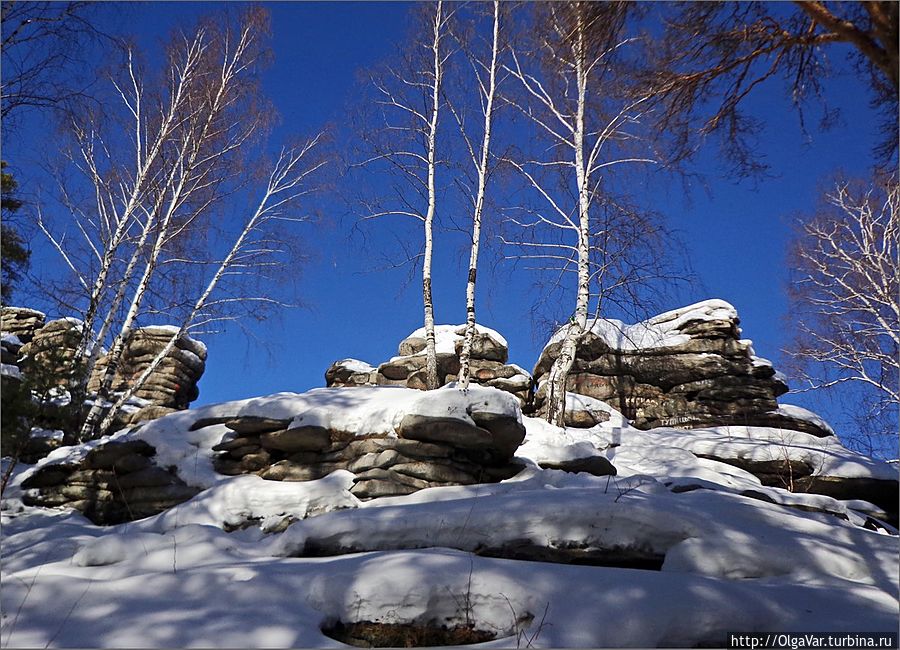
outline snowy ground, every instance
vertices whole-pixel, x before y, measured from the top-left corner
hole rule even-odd
[[[297,418],[348,430],[364,425],[389,433],[402,414],[422,410],[415,390],[383,388],[317,390],[301,395],[283,394],[178,413],[116,438],[142,437],[156,447],[162,464],[175,464],[183,480],[208,488],[187,503],[155,517],[114,527],[97,527],[75,512],[21,507],[18,484],[33,469],[20,469],[3,505],[1,645],[8,647],[341,647],[320,630],[336,620],[459,625],[469,622],[498,636],[483,647],[683,647],[723,645],[727,632],[896,632],[898,617],[898,537],[861,527],[870,505],[764,487],[747,471],[693,454],[710,450],[755,458],[776,453],[811,459],[834,475],[896,478],[896,470],[843,450],[835,440],[765,429],[726,427],[687,432],[668,429],[639,432],[617,417],[592,429],[560,429],[526,417],[527,438],[517,454],[528,467],[505,483],[428,489],[406,496],[361,502],[348,492],[353,474],[341,470],[315,482],[285,483],[215,475],[210,450],[226,432],[222,425],[187,431],[197,418],[236,414]],[[539,469],[537,462],[603,454],[618,468],[616,478]],[[595,558],[592,566],[497,558],[510,548],[541,551],[548,559],[582,551]],[[483,407],[505,413],[512,403],[488,389],[477,389]],[[443,390],[447,411],[465,419],[467,410],[452,388]],[[658,558],[656,569],[612,566],[617,558]],[[58,449],[45,463],[84,456],[86,448]],[[286,514],[300,519],[281,533],[269,533]],[[766,495],[773,503],[741,494],[749,490]],[[222,529],[246,522],[253,524],[229,534]],[[686,485],[703,489],[672,491]]]

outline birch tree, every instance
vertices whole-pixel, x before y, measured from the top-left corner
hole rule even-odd
[[[509,157],[506,161],[520,174],[527,189],[537,198],[538,206],[522,218],[512,217],[510,223],[521,229],[517,237],[503,237],[503,242],[524,250],[516,257],[537,263],[540,271],[556,271],[563,277],[571,272],[575,277],[575,307],[564,331],[561,350],[551,369],[547,389],[547,421],[562,426],[564,421],[566,380],[574,361],[578,342],[588,327],[592,287],[599,287],[595,316],[604,308],[600,300],[611,288],[603,285],[612,267],[603,254],[616,231],[591,218],[601,207],[608,216],[616,205],[605,196],[610,177],[621,165],[653,162],[653,157],[628,152],[638,140],[634,128],[644,115],[649,93],[638,97],[616,96],[612,71],[615,56],[631,42],[620,37],[621,6],[611,2],[606,13],[593,11],[584,3],[548,4],[541,7],[540,26],[530,48],[514,47],[504,68],[518,84],[519,95],[505,97],[531,127],[542,148],[536,157]],[[608,29],[608,38],[598,39],[596,35],[599,28]]]
[[[382,126],[373,130],[371,123],[364,124],[359,135],[367,154],[355,166],[370,172],[386,172],[392,176],[390,195],[364,201],[365,207],[364,221],[386,217],[410,218],[422,225],[422,251],[411,256],[411,261],[421,261],[423,310],[426,347],[426,387],[430,390],[439,387],[435,346],[434,307],[432,292],[432,264],[434,244],[434,228],[438,199],[437,173],[442,160],[439,150],[439,129],[442,125],[445,106],[442,97],[442,86],[447,62],[450,57],[448,23],[450,17],[442,1],[421,5],[421,37],[415,39],[398,67],[390,67],[382,77],[372,79],[375,95],[374,103]]]
[[[893,178],[861,189],[842,182],[827,197],[827,206],[812,219],[801,223],[790,259],[794,274],[790,294],[800,336],[789,352],[802,364],[802,376],[807,390],[858,386],[870,398],[864,416],[869,422],[887,423],[881,434],[896,457],[896,419],[900,398],[900,229],[900,184]]]
[[[457,121],[474,174],[474,190],[469,192],[472,205],[472,221],[470,251],[466,287],[466,326],[460,356],[459,386],[463,390],[467,390],[470,380],[470,363],[472,346],[476,332],[476,282],[484,207],[488,180],[493,167],[492,159],[491,138],[495,110],[497,105],[499,61],[500,51],[501,13],[499,0],[494,0],[492,5],[490,46],[487,56],[482,59],[477,52],[469,52],[469,60],[477,89],[479,106],[482,119],[480,147],[469,134],[459,111],[450,106]]]
[[[118,396],[111,408],[104,409],[97,399],[84,426],[105,411],[102,422],[93,430],[102,435],[109,429],[121,408],[149,378],[175,346],[178,340],[194,329],[204,327],[219,320],[218,306],[238,300],[260,301],[268,298],[239,297],[218,291],[227,277],[245,273],[247,269],[278,252],[264,237],[269,224],[284,221],[294,222],[306,220],[294,214],[298,201],[314,190],[308,186],[309,178],[326,164],[325,159],[314,159],[314,153],[323,136],[319,134],[299,146],[282,150],[274,165],[256,208],[250,213],[228,251],[220,260],[211,265],[213,271],[202,291],[193,301],[165,345],[137,379]]]
[[[106,429],[123,402],[121,398],[106,412],[112,386],[126,346],[139,322],[157,312],[182,323],[182,333],[210,319],[209,310],[216,306],[278,302],[265,295],[246,294],[234,286],[228,299],[209,297],[213,289],[223,289],[221,279],[230,275],[250,276],[274,263],[271,257],[279,252],[278,245],[264,234],[273,211],[285,205],[279,197],[275,209],[268,203],[296,187],[296,183],[284,184],[301,162],[287,153],[291,168],[275,182],[272,177],[258,215],[246,222],[235,250],[220,261],[204,235],[217,224],[223,200],[247,186],[241,174],[241,160],[252,152],[264,125],[254,75],[265,56],[266,13],[251,9],[237,25],[207,20],[191,34],[177,35],[169,49],[162,90],[156,90],[152,76],[139,65],[137,53],[129,51],[121,74],[111,80],[131,138],[124,142],[115,138],[115,131],[90,120],[73,123],[76,145],[70,161],[86,180],[93,200],[85,206],[64,187],[62,203],[70,208],[71,220],[54,229],[39,212],[37,222],[76,279],[84,311],[83,338],[78,357],[87,356],[81,391],[97,368],[102,346],[109,346],[94,403],[82,425],[81,438],[91,437]],[[203,285],[204,270],[220,262],[225,265],[210,285]],[[174,293],[166,283],[170,277],[187,278]],[[132,394],[150,376],[148,371],[125,392]],[[311,147],[302,147],[303,164],[309,162]]]

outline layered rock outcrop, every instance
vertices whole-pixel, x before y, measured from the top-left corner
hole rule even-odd
[[[77,365],[78,348],[82,338],[82,322],[76,319],[63,318],[50,321],[34,331],[30,341],[24,344],[19,351],[19,365],[24,373],[39,373],[50,382],[65,385],[71,380],[73,371]]]
[[[230,431],[223,441],[212,448],[217,454],[213,462],[217,471],[225,475],[256,474],[264,479],[282,481],[303,481],[319,479],[337,470],[347,470],[357,475],[351,492],[360,499],[408,494],[427,487],[495,482],[516,474],[522,467],[509,463],[526,434],[518,410],[504,394],[473,392],[469,398],[456,392],[434,391],[422,395],[399,388],[402,393],[387,389],[369,388],[361,404],[345,405],[365,411],[366,398],[376,401],[380,395],[415,402],[394,416],[395,424],[390,431],[358,429],[349,432],[343,423],[332,421],[328,426],[317,413],[282,419],[243,416],[198,420],[192,430],[222,424]]]
[[[207,350],[203,343],[184,335],[176,340],[175,344],[153,371],[141,388],[135,391],[135,396],[157,406],[175,410],[184,409],[199,396],[198,383],[204,372]],[[152,364],[156,357],[166,346],[177,329],[169,326],[149,326],[136,329],[127,342],[113,381],[112,390],[116,392],[125,390]],[[97,366],[88,384],[88,391],[96,391],[107,366],[107,357],[103,356],[98,361]]]
[[[397,356],[375,367],[356,359],[346,359],[335,362],[325,373],[326,385],[338,387],[374,385],[393,385],[424,390],[426,386],[425,373],[425,351],[426,343],[424,329],[418,329],[400,343]],[[529,401],[532,379],[530,374],[519,366],[508,363],[508,346],[506,340],[494,330],[478,325],[471,352],[471,382],[496,388],[514,394],[523,406]],[[440,325],[435,327],[438,377],[441,386],[457,380],[460,369],[459,355],[462,349],[465,325]]]
[[[254,475],[268,481],[304,482],[318,480],[341,469],[353,474],[351,494],[359,499],[405,495],[429,487],[497,482],[517,474],[523,467],[512,458],[526,435],[517,401],[505,392],[475,386],[467,394],[451,389],[424,392],[396,387],[374,387],[352,390],[318,389],[299,395],[284,393],[257,400],[249,405],[239,402],[209,407],[212,416],[182,412],[130,431],[125,438],[97,446],[75,461],[47,461],[22,482],[27,505],[66,506],[80,510],[97,523],[107,524],[145,517],[184,501],[200,491],[154,461],[153,427],[158,424],[168,447],[183,445],[185,437],[205,442],[192,450],[197,464],[210,464],[214,478],[205,477],[208,486],[228,476]],[[176,427],[185,427],[174,443],[166,432]],[[175,454],[183,460],[186,451]]]
[[[664,426],[683,428],[737,424],[782,427],[824,436],[831,433],[809,421],[778,409],[777,397],[788,391],[786,383],[767,360],[755,356],[751,342],[742,338],[737,311],[729,304],[720,300],[709,300],[662,314],[634,325],[608,319],[597,319],[579,343],[574,364],[567,382],[567,390],[603,401],[619,410],[641,430]],[[548,374],[561,349],[562,335],[557,333],[543,351],[534,372],[538,388],[535,395],[535,407],[539,413],[544,407]]]
[[[70,381],[82,335],[83,322],[73,318],[64,318],[45,322],[44,314],[27,308],[2,307],[2,351],[5,377],[19,379],[23,374],[38,373],[48,382],[63,386]],[[199,395],[198,383],[204,372],[207,353],[204,343],[182,335],[138,391],[125,419],[129,423],[160,416],[173,411],[187,408]],[[113,381],[112,392],[123,391],[150,366],[158,353],[162,351],[177,330],[169,326],[150,326],[136,329],[127,342]],[[107,355],[101,355],[87,385],[88,392],[96,392],[107,365]]]
[[[110,442],[73,461],[43,465],[24,482],[30,504],[75,506],[100,524],[147,516],[189,497],[194,484],[210,488],[241,474],[241,485],[260,485],[263,481],[304,482],[336,477],[348,501],[407,495],[424,488],[496,482],[515,475],[525,467],[564,470],[609,478],[615,488],[627,491],[630,478],[656,475],[673,493],[718,489],[795,508],[810,508],[842,516],[850,509],[878,521],[896,522],[897,470],[844,449],[827,423],[805,409],[776,403],[786,386],[769,362],[755,356],[749,341],[742,339],[735,310],[723,301],[705,301],[629,326],[617,321],[597,321],[580,344],[567,396],[566,427],[555,427],[538,418],[522,417],[523,405],[544,409],[546,376],[561,344],[555,336],[544,350],[535,372],[541,380],[536,394],[503,384],[503,367],[531,382],[526,372],[506,363],[509,353],[501,335],[482,328],[475,349],[476,377],[490,386],[473,385],[465,392],[449,387],[423,392],[424,341],[419,330],[401,343],[398,356],[376,367],[352,359],[334,363],[326,375],[330,387],[301,394],[285,393],[178,413],[128,432],[122,440],[149,442],[131,449]],[[173,330],[147,327],[131,339],[123,370],[138,372],[147,365]],[[158,392],[170,391],[205,358],[205,349],[189,341],[174,348]],[[438,327],[439,364],[443,383],[456,379],[462,326]],[[205,464],[207,477],[200,481],[159,468],[193,458],[192,471]],[[151,461],[156,442],[166,460]]]
[[[200,489],[186,485],[176,474],[156,465],[153,460],[156,450],[142,439],[123,442],[109,442],[91,449],[80,462],[47,464],[32,474],[21,484],[24,489],[23,500],[24,504],[48,507],[63,506],[78,510],[96,524],[109,525],[138,519],[156,514],[196,496]]]
[[[3,306],[0,310],[0,328],[5,333],[15,337],[23,344],[31,341],[35,332],[44,326],[46,317],[44,313],[31,309],[20,307]]]

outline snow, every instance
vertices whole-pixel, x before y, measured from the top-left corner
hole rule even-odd
[[[589,321],[589,331],[601,339],[613,349],[623,351],[677,346],[689,341],[691,337],[678,331],[688,323],[696,321],[737,320],[737,313],[733,306],[723,300],[711,299],[664,313],[630,326],[619,320],[600,318]],[[548,346],[563,340],[567,327],[563,327],[551,337]]]
[[[174,325],[152,325],[148,326],[145,326],[139,329],[148,334],[175,335],[181,333],[181,328]]]
[[[227,481],[223,481],[187,502],[132,525],[139,530],[165,532],[190,524],[207,525],[221,527],[245,525],[248,521],[258,521],[260,528],[264,531],[277,524],[285,517],[300,519],[337,509],[358,507],[361,502],[348,491],[352,487],[354,475],[346,470],[338,470],[319,480],[300,482],[267,481],[255,475],[239,476]]]
[[[17,365],[2,363],[0,366],[0,376],[7,377],[14,379],[21,380],[23,375]]]
[[[335,362],[334,365],[342,367],[353,373],[368,373],[377,369],[366,362],[355,359],[349,358]]]
[[[809,410],[799,406],[787,404],[780,404],[778,408],[771,413],[809,422],[833,436],[837,436],[831,425],[821,417]]]
[[[516,364],[510,363],[509,362],[508,366],[514,370],[519,374],[524,376],[530,379],[532,377],[531,373],[520,366]]]
[[[606,413],[609,417],[606,427],[617,427],[628,426],[629,422],[620,412],[601,400],[587,396],[571,392],[566,392],[566,411],[580,410],[595,413]]]
[[[85,324],[83,320],[75,317],[70,316],[66,316],[49,322],[46,325],[57,322],[65,322],[70,324],[75,329],[83,330]]]
[[[143,439],[156,448],[156,461],[161,467],[176,466],[179,477],[190,485],[209,488],[227,479],[214,470],[212,464],[212,447],[233,433],[222,424],[189,431],[195,421],[202,418],[264,417],[290,420],[290,426],[321,426],[332,430],[360,436],[375,435],[396,436],[400,423],[407,414],[457,418],[474,425],[470,415],[472,411],[522,418],[517,399],[510,394],[493,388],[473,385],[464,393],[451,384],[434,391],[426,392],[400,387],[319,388],[301,394],[286,392],[267,396],[212,405],[170,414],[137,427],[117,432],[109,440]],[[87,452],[81,446],[59,449],[40,461],[35,469],[49,463],[74,463],[82,459]],[[27,472],[20,480],[27,478]]]
[[[34,309],[23,307],[12,307],[13,313],[10,315],[14,318],[19,316],[30,317],[35,317],[39,319],[46,319],[46,313]]]
[[[125,413],[133,413],[148,405],[152,404],[152,401],[134,396],[130,396],[124,403],[121,408],[121,411]],[[102,400],[100,405],[104,408],[111,408],[114,404],[112,401]],[[85,399],[84,404],[89,407],[92,407],[96,402],[96,397],[93,399]],[[122,393],[113,393],[113,398],[116,398],[122,395]]]
[[[30,438],[38,438],[63,441],[65,433],[61,430],[50,430],[37,427],[32,427],[30,431]]]
[[[190,349],[185,351],[192,352],[199,357],[201,356],[205,358],[207,355],[207,347],[205,343],[186,334],[182,334],[179,339],[183,344],[187,344]],[[171,337],[181,332],[181,328],[174,325],[152,325],[141,327],[140,330],[152,335],[167,335]]]
[[[735,495],[708,491],[673,494],[657,482],[612,481],[604,477],[590,477],[548,489],[538,481],[521,482],[515,489],[471,499],[387,505],[372,500],[361,507],[296,522],[271,542],[270,552],[277,556],[299,555],[307,544],[334,552],[448,547],[468,551],[496,548],[525,541],[539,547],[562,549],[575,546],[607,550],[628,549],[666,555],[662,570],[733,579],[791,576],[799,580],[833,577],[886,587],[899,576],[896,563],[889,569],[890,554],[898,549],[895,537],[882,547],[883,536],[872,536],[870,531],[854,526],[835,527],[828,516],[815,519],[784,508]],[[735,544],[726,531],[750,533],[758,542],[748,549]],[[707,560],[714,555],[734,562]],[[761,553],[764,546],[772,547],[773,553]],[[438,492],[446,488],[434,488],[422,492]],[[546,469],[540,474],[561,473]]]
[[[897,469],[842,449],[837,440],[766,427],[637,430],[608,405],[572,394],[570,404],[611,413],[612,419],[590,429],[562,428],[520,414],[516,398],[497,390],[471,385],[467,394],[450,385],[429,393],[396,387],[365,387],[278,394],[182,411],[82,445],[57,449],[37,465],[76,461],[107,440],[144,439],[157,449],[156,463],[175,466],[184,481],[206,489],[192,499],[159,515],[117,526],[97,527],[76,512],[22,506],[20,484],[35,468],[16,470],[3,500],[2,622],[0,642],[7,647],[345,647],[321,632],[334,620],[463,624],[469,621],[499,637],[483,647],[723,647],[726,632],[895,632],[898,612],[898,537],[861,527],[872,504],[765,487],[749,472],[696,454],[749,459],[794,457],[810,460],[821,474],[897,478]],[[342,469],[314,482],[276,482],[249,475],[229,477],[213,472],[211,447],[233,433],[222,424],[189,430],[198,419],[255,416],[288,419],[297,425],[317,423],[354,434],[395,434],[398,423],[409,413],[468,419],[473,410],[520,416],[527,435],[516,455],[527,468],[501,483],[429,488],[410,495],[361,502],[349,492],[354,476]],[[652,557],[660,570],[569,564],[495,557],[503,548],[536,549],[550,555],[583,552],[602,558]],[[600,455],[607,457],[619,471],[615,478],[540,469],[539,462]]]
[[[2,345],[9,347],[21,347],[23,344],[17,335],[9,333],[2,333]]]
[[[752,367],[757,368],[771,368],[774,366],[770,360],[751,354],[751,363]]]
[[[709,299],[662,313],[646,321],[652,324],[661,324],[665,323],[675,330],[689,322],[699,320],[703,321],[710,320],[736,320],[738,316],[736,310],[732,304],[720,299]]]
[[[436,353],[441,354],[456,354],[456,342],[463,340],[466,325],[434,325],[435,337]],[[508,344],[505,338],[497,331],[476,323],[476,331],[482,334],[485,334],[497,341],[502,346],[508,348]],[[425,328],[423,327],[412,332],[407,338],[425,338]],[[423,350],[416,354],[425,354]]]
[[[71,396],[68,390],[62,387],[52,387],[47,392],[49,399],[46,400],[49,405],[60,407],[66,406],[71,403]]]
[[[487,495],[449,500],[425,498],[455,488],[437,488],[416,493],[419,501],[378,506],[378,499],[356,509],[325,514],[295,523],[283,533],[265,536],[254,530],[231,532],[189,521],[154,532],[134,524],[99,530],[78,515],[37,511],[4,519],[4,611],[19,613],[2,631],[9,647],[56,645],[80,647],[339,647],[320,631],[327,620],[422,621],[472,622],[499,635],[490,647],[520,647],[516,634],[526,632],[534,647],[637,647],[723,645],[724,632],[801,631],[893,631],[896,623],[897,538],[739,497],[702,491],[675,496],[650,483],[621,494],[595,479],[596,486],[568,486],[556,478],[564,473],[545,470],[531,479],[484,487]],[[462,549],[524,537],[538,544],[584,539],[605,546],[651,543],[647,550],[666,553],[662,571],[516,561],[476,556]],[[290,557],[311,540],[379,550],[316,557]]]
[[[608,441],[594,429],[561,428],[537,418],[525,418],[526,436],[516,453],[518,457],[530,459],[536,463],[556,463],[602,455],[601,450],[608,447]]]
[[[656,429],[636,435],[642,437],[642,444],[663,445],[687,450],[694,454],[715,456],[721,458],[751,461],[779,461],[788,460],[805,462],[814,469],[813,476],[897,480],[897,468],[844,448],[836,437],[817,437],[806,433],[772,427],[724,426],[688,430]]]

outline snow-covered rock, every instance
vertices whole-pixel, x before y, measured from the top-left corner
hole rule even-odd
[[[76,354],[82,344],[84,322],[76,318],[66,317],[46,322],[44,313],[21,307],[3,307],[1,312],[3,335],[2,342],[3,364],[17,367],[23,373],[38,372],[44,377],[57,378],[61,387],[69,381]],[[134,396],[145,401],[138,406],[153,406],[170,409],[186,408],[198,395],[197,384],[204,371],[207,349],[202,342],[187,336],[182,336]],[[112,392],[124,390],[132,380],[146,369],[178,329],[172,326],[147,326],[135,329],[127,342],[113,382]],[[88,391],[96,391],[106,367],[106,355],[102,354],[88,385]],[[135,418],[127,418],[125,424],[159,416],[170,411],[161,411],[157,408],[147,410]],[[14,377],[15,371],[12,367],[4,370],[4,377]]]
[[[421,389],[426,388],[425,369],[425,329],[421,328],[414,331],[399,344],[398,355],[375,367],[354,359],[337,360],[325,373],[326,385],[332,387],[390,385]],[[494,330],[477,324],[471,352],[471,379],[473,383],[500,389],[515,395],[523,406],[529,402],[532,379],[530,374],[519,366],[506,363],[508,358],[508,345],[506,339]],[[435,345],[439,383],[444,386],[457,380],[460,369],[459,356],[463,346],[465,325],[435,325]]]
[[[193,495],[189,489],[215,486],[226,476],[253,474],[268,481],[308,481],[321,479],[337,471],[347,471],[352,479],[348,489],[357,499],[406,494],[437,485],[471,484],[499,480],[516,473],[522,467],[509,464],[525,433],[517,399],[505,392],[475,385],[465,392],[450,386],[430,393],[395,387],[358,388],[354,390],[318,389],[301,395],[285,393],[173,414],[105,441],[97,448],[74,447],[69,454],[54,454],[20,479],[27,505],[68,506],[79,509],[95,522],[112,523],[143,517],[168,508]],[[131,454],[129,463],[106,467],[91,460],[106,449],[115,456],[134,443],[142,446],[143,459]],[[194,462],[188,472],[183,459],[194,456]],[[129,503],[138,501],[141,507],[127,508]],[[178,476],[164,470],[173,466]],[[151,481],[138,486],[135,480]]]
[[[595,319],[580,342],[566,388],[571,392],[600,400],[614,406],[642,429],[664,426],[687,428],[736,424],[780,427],[826,436],[833,432],[815,419],[778,406],[777,397],[788,391],[783,376],[777,373],[770,362],[756,355],[749,340],[741,338],[738,315],[733,306],[721,300],[708,300],[662,314],[633,325],[610,319]],[[535,411],[543,413],[548,373],[561,348],[564,329],[550,339],[535,367],[534,374],[538,387],[534,399]]]
[[[773,378],[771,365],[755,356],[727,302],[710,301],[652,318],[648,326],[614,333],[602,325],[578,362],[588,365],[609,354],[634,354],[636,341],[650,351],[650,366],[672,356],[720,357],[698,367],[741,368],[747,375],[714,375],[697,390],[759,390],[753,400],[774,426],[730,425],[637,429],[619,409],[593,395],[567,394],[568,427],[521,415],[521,401],[508,392],[474,384],[464,392],[452,383],[432,392],[392,386],[358,386],[278,394],[176,412],[89,443],[56,449],[32,468],[14,470],[2,502],[2,611],[16,613],[5,619],[1,638],[8,647],[337,647],[346,642],[389,642],[393,645],[466,643],[490,647],[726,647],[729,633],[896,633],[898,606],[897,468],[848,451],[818,417],[797,407],[772,405],[758,382],[728,383],[728,377]],[[380,376],[380,369],[350,359],[336,363],[334,377]],[[632,398],[659,400],[635,382]],[[403,363],[423,356],[409,341]],[[697,395],[687,402],[716,401]]]
[[[890,469],[841,449],[836,439],[742,427],[641,431],[614,417],[594,427],[558,428],[534,418],[521,418],[527,435],[516,453],[523,471],[501,482],[430,487],[407,494],[360,501],[352,492],[359,475],[340,468],[312,481],[271,481],[255,475],[227,476],[214,471],[215,446],[243,437],[264,436],[274,426],[342,431],[351,444],[398,443],[435,445],[401,437],[407,416],[440,417],[476,424],[481,417],[519,414],[515,399],[499,391],[475,387],[467,395],[450,386],[430,394],[402,388],[319,389],[303,394],[286,393],[175,413],[104,440],[55,451],[36,468],[16,474],[4,497],[0,605],[17,616],[3,627],[8,647],[62,646],[121,647],[337,647],[336,638],[490,641],[487,647],[725,647],[728,633],[895,633],[898,607],[898,538],[870,504],[764,485],[751,472],[709,457],[762,459],[765,450],[820,464],[833,475],[888,479]],[[14,504],[42,473],[69,472],[72,465],[98,470],[148,459],[202,492],[155,515],[102,529],[77,513]],[[545,469],[539,465],[587,458],[611,460],[619,474],[602,476]],[[147,469],[125,468],[119,481]]]
[[[17,366],[12,364],[2,363],[0,366],[0,375],[4,378],[19,381],[22,379],[22,374],[20,370]]]
[[[198,383],[204,372],[208,349],[202,342],[184,334],[177,339],[174,346],[155,368],[143,386],[136,391],[135,396],[144,400],[149,404],[170,409],[184,409],[199,396]],[[125,390],[134,377],[140,376],[154,361],[179,329],[173,326],[148,326],[135,329],[126,343],[112,386],[114,392]],[[96,368],[88,384],[88,391],[97,391],[107,365],[107,355],[98,360]],[[127,423],[139,422],[140,418],[128,418]],[[151,414],[145,411],[144,417]]]
[[[377,385],[377,369],[364,361],[349,358],[336,361],[327,369],[325,376],[326,386],[332,387]]]
[[[0,329],[4,334],[15,338],[19,345],[29,342],[37,330],[44,326],[46,316],[43,312],[22,307],[4,306],[0,310]],[[4,346],[13,339],[4,336]]]

